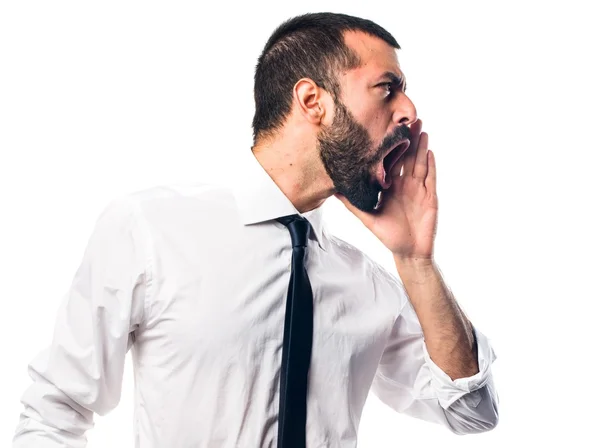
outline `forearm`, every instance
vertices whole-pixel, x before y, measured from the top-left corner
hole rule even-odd
[[[478,372],[478,366],[471,324],[462,311],[449,289],[445,284],[440,271],[434,261],[410,260],[394,257],[397,269],[422,328],[426,345],[431,359],[452,379],[470,377]]]

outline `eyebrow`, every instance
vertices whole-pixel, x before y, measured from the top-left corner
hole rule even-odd
[[[407,88],[407,84],[405,78],[403,77],[405,76],[399,77],[394,73],[390,71],[387,71],[379,77],[379,80],[387,79],[395,86],[401,86],[403,87],[402,91],[405,92]]]

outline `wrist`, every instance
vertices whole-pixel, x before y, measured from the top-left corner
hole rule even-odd
[[[393,258],[397,267],[400,268],[400,267],[408,269],[427,269],[435,266],[435,262],[433,258],[421,257],[413,257],[393,254]]]
[[[401,278],[404,283],[422,283],[426,282],[437,275],[437,266],[432,258],[422,258],[398,256],[394,255],[394,259],[397,270]]]

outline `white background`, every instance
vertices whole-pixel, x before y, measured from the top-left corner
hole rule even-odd
[[[226,179],[237,175],[230,162],[251,146],[253,69],[263,46],[274,28],[285,19],[304,12],[335,11],[371,19],[388,29],[400,42],[399,60],[438,164],[439,224],[435,256],[448,284],[472,321],[491,339],[498,356],[493,370],[500,397],[500,425],[488,434],[458,437],[441,427],[396,414],[370,394],[359,429],[359,447],[485,447],[564,445],[599,447],[598,299],[600,278],[598,201],[599,43],[594,2],[445,2],[372,0],[362,3],[307,0],[291,5],[281,2],[217,2],[204,7],[198,2],[1,2],[0,7],[0,319],[0,445],[9,446],[21,409],[19,399],[29,382],[25,366],[51,339],[54,314],[73,277],[98,214],[113,196],[163,183]],[[88,433],[90,447],[132,447],[132,373],[128,359],[121,404]],[[393,270],[388,252],[334,197],[324,205],[330,229]]]

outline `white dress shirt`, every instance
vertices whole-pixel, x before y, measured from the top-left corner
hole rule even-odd
[[[244,175],[229,187],[214,185],[161,186],[123,195],[111,201],[98,217],[79,267],[59,309],[52,343],[28,365],[33,382],[21,397],[24,406],[13,443],[14,448],[86,447],[85,432],[93,426],[93,414],[105,415],[119,403],[126,354],[131,347],[135,388],[134,446],[141,448],[276,448],[281,352],[292,249],[289,231],[274,218],[299,213],[258,162],[251,151],[243,152]],[[496,355],[485,336],[475,328],[480,372],[471,377],[452,380],[429,358],[420,324],[400,280],[353,246],[331,235],[324,225],[320,208],[301,214],[312,224],[305,261],[314,296],[314,335],[308,387],[307,448],[355,448],[361,415],[369,390],[395,411],[444,425],[457,434],[479,432],[493,428],[498,420],[497,399],[490,370]]]

